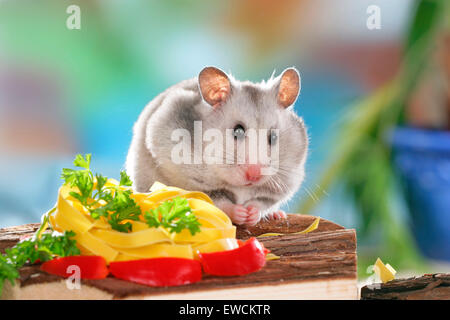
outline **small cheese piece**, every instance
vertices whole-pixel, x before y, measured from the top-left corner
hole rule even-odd
[[[382,259],[378,258],[375,263],[373,267],[373,271],[377,274],[383,283],[386,283],[394,279],[395,279],[396,270],[391,266],[388,264],[385,265],[381,260]]]
[[[149,190],[150,192],[154,192],[158,190],[163,189],[167,187],[166,185],[157,181],[155,181],[152,186],[151,186]]]

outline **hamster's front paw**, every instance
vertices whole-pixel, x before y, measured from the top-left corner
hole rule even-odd
[[[228,212],[227,212],[233,222],[234,223],[238,225],[245,225],[252,226],[259,222],[260,218],[260,211],[257,207],[253,206],[243,207],[245,206],[239,205],[232,205]]]
[[[280,210],[268,214],[267,217],[268,219],[272,219],[277,220],[286,219],[287,217],[287,216],[285,212],[281,210]]]
[[[255,225],[260,221],[261,217],[259,208],[258,208],[254,206],[249,206],[247,207],[248,213],[247,219],[245,223],[245,224],[249,226],[251,226]]]

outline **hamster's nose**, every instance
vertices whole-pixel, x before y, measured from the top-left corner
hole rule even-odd
[[[247,166],[246,175],[247,180],[250,181],[255,182],[260,180],[261,176],[261,165],[257,164],[251,164]]]

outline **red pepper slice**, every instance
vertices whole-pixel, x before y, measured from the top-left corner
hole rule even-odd
[[[154,258],[134,260],[113,262],[110,263],[110,272],[117,278],[155,287],[168,286],[175,286],[193,283],[201,280],[202,274],[201,264],[196,260],[181,258],[174,258],[164,257],[162,258]]]
[[[255,238],[251,238],[243,243],[239,242],[240,246],[241,247],[231,250],[209,253],[199,253],[199,258],[205,272],[212,275],[225,276],[235,276],[248,274],[260,270],[265,264],[266,260],[266,256],[269,251]]]
[[[42,264],[40,268],[44,271],[52,274],[64,277],[68,277],[74,274],[72,270],[68,269],[71,266],[76,266],[80,268],[80,279],[102,279],[106,277],[109,272],[104,258],[100,256],[68,256],[53,259]]]

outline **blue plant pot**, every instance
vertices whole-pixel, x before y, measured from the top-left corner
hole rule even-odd
[[[412,229],[419,248],[425,256],[438,260],[450,261],[450,132],[425,130],[410,128],[398,128],[393,132],[392,139],[395,164],[402,178],[407,202],[411,215]]]

